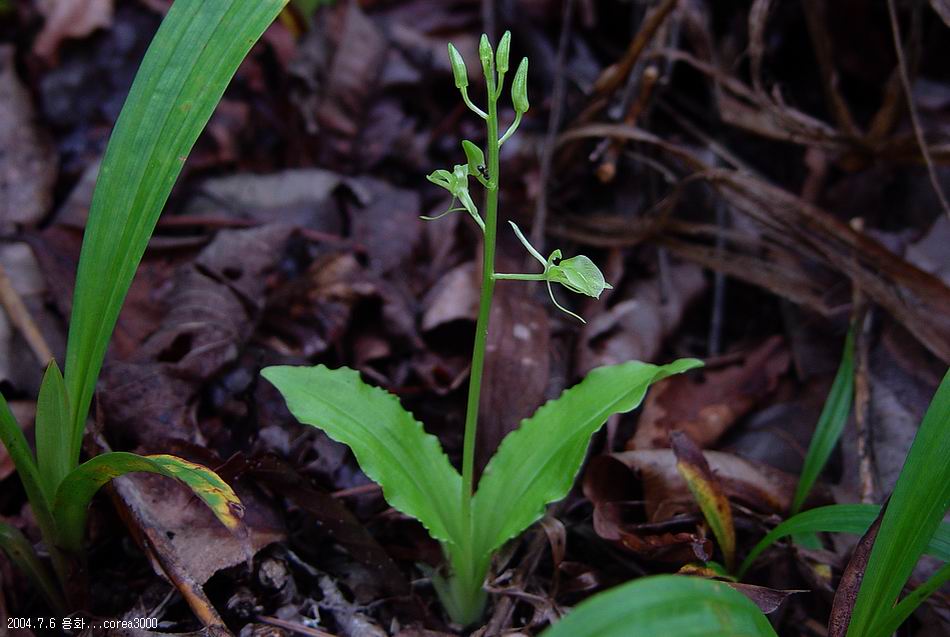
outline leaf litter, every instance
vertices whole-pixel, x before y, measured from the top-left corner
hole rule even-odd
[[[882,46],[872,55],[848,34],[855,19],[846,8],[759,2],[741,8],[705,2],[632,5],[577,3],[563,68],[553,62],[563,18],[559,2],[523,3],[493,14],[499,29],[511,23],[532,57],[532,103],[525,140],[506,144],[501,163],[519,177],[505,207],[528,234],[538,189],[547,188],[548,215],[540,232],[584,247],[614,285],[583,328],[547,313],[543,302],[512,282],[498,285],[479,455],[485,458],[518,421],[595,366],[638,358],[657,362],[681,355],[708,357],[713,337],[722,345],[703,372],[671,378],[650,392],[640,419],[624,416],[595,445],[579,485],[539,530],[511,543],[490,582],[497,612],[488,614],[481,634],[536,634],[559,613],[596,591],[636,577],[726,557],[668,444],[671,431],[686,431],[731,507],[738,558],[788,511],[801,459],[836,363],[855,287],[874,304],[868,372],[874,479],[888,489],[950,353],[945,219],[925,168],[932,161],[940,179],[949,154],[942,138],[950,80],[939,64],[946,2],[899,8],[905,48],[918,59],[912,93],[930,148],[922,154],[897,81],[890,23],[883,11],[860,16],[861,33]],[[480,260],[474,238],[461,223],[425,224],[418,217],[445,209],[445,198],[423,176],[452,153],[448,140],[473,137],[474,126],[439,87],[451,81],[443,44],[450,39],[469,55],[483,26],[480,3],[341,2],[275,25],[242,67],[174,191],[124,310],[99,391],[95,420],[110,448],[178,453],[222,470],[244,499],[255,558],[215,527],[185,493],[153,478],[128,479],[93,506],[92,565],[96,611],[120,616],[175,588],[184,600],[161,608],[165,631],[199,631],[208,608],[234,633],[450,635],[418,563],[438,564],[438,549],[414,523],[389,509],[343,447],[294,424],[273,392],[254,380],[261,366],[310,362],[353,366],[369,381],[393,392],[436,434],[457,464]],[[63,341],[79,241],[102,147],[164,3],[70,0],[0,18],[23,29],[2,50],[0,189],[0,224],[6,246],[28,246],[44,284],[20,292],[55,353]],[[814,565],[827,566],[834,580],[854,578],[853,545],[826,537],[820,549],[795,548],[755,572],[743,591],[769,608],[786,634],[803,634],[828,619]],[[853,502],[860,493],[860,460],[850,424],[814,496],[821,502]],[[24,414],[32,409],[41,368],[27,356],[5,355],[4,392]],[[0,515],[35,534],[12,469],[0,451]],[[542,175],[538,156],[558,75],[568,77],[550,175]],[[36,608],[22,584],[4,576],[2,597],[11,616]],[[106,565],[128,536],[140,541],[151,562]],[[605,184],[597,176],[606,156],[617,173]],[[648,93],[641,85],[654,72],[660,78]],[[12,328],[3,342],[23,343]]]

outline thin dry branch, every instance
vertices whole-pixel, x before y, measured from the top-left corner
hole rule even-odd
[[[21,332],[40,364],[45,367],[54,357],[49,346],[19,294],[14,287],[4,268],[0,264],[0,301],[12,324]]]
[[[911,121],[920,151],[927,168],[929,177],[935,193],[945,214],[950,218],[950,206],[941,187],[937,176],[932,157],[925,138],[918,113],[913,99],[911,85],[906,58],[901,41],[900,28],[896,11],[895,0],[887,0],[887,5],[898,63],[898,69],[906,98]]]

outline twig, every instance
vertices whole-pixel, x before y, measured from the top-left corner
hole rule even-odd
[[[650,65],[643,71],[640,83],[640,90],[636,99],[632,101],[623,121],[625,125],[634,126],[648,104],[655,85],[660,75],[659,70],[656,66]],[[617,170],[617,163],[625,140],[613,138],[604,139],[606,146],[603,159],[596,171],[598,178],[605,183],[611,182],[615,177]]]
[[[873,473],[871,436],[869,419],[870,409],[869,356],[869,346],[872,316],[868,303],[860,287],[853,282],[852,305],[852,323],[855,327],[854,378],[854,401],[856,432],[856,445],[859,464],[860,498],[863,503],[871,503],[875,501],[875,482]],[[863,219],[857,218],[850,223],[857,232],[863,230]]]
[[[663,0],[665,1],[647,16],[641,28],[632,41],[623,59],[603,72],[595,84],[595,89],[598,93],[609,94],[618,88],[625,78],[627,78],[646,47],[653,38],[657,31],[678,3],[678,0]]]
[[[837,77],[833,63],[832,43],[825,25],[825,13],[826,3],[816,0],[804,0],[803,5],[807,25],[811,38],[814,51],[818,64],[826,100],[830,110],[833,114],[839,127],[846,133],[853,136],[858,136],[859,132],[847,104],[838,90]]]
[[[335,637],[335,635],[313,628],[308,627],[298,623],[291,622],[274,617],[261,615],[257,615],[255,619],[259,622],[265,624],[288,630],[292,632],[310,637]]]
[[[895,0],[887,0],[887,4],[891,25],[900,76],[906,98],[912,126],[923,158],[927,168],[931,184],[946,215],[950,218],[950,205],[947,200],[940,185],[929,149],[926,142],[915,104],[912,97],[911,86],[905,55],[901,42],[900,31],[895,4]]]
[[[726,275],[722,270],[714,270],[713,307],[710,320],[708,351],[710,357],[718,356],[721,350],[721,339],[724,314]],[[721,231],[716,234],[715,245],[717,258],[723,259],[725,244],[725,233],[728,223],[728,204],[720,197],[716,206],[716,225]]]
[[[54,358],[50,348],[20,296],[13,286],[4,267],[0,263],[0,302],[14,326],[21,332],[37,359],[44,367]]]
[[[568,46],[570,39],[574,0],[563,0],[562,23],[555,66],[555,81],[547,130],[544,141],[540,170],[540,184],[531,234],[531,243],[544,254],[544,238],[548,212],[547,193],[553,157],[556,145],[557,132],[566,91],[566,79],[565,66]]]
[[[538,529],[526,550],[526,555],[512,579],[512,584],[501,599],[496,603],[492,617],[486,625],[484,635],[486,637],[494,637],[500,634],[510,623],[516,604],[514,598],[525,598],[536,601],[541,598],[528,594],[519,595],[512,591],[523,588],[528,579],[537,568],[543,555],[545,546],[549,543],[548,536],[542,529]],[[547,514],[555,518],[563,510],[564,500],[552,506]]]
[[[372,483],[335,491],[330,494],[333,498],[340,499],[348,497],[352,497],[372,493],[377,493],[381,491],[381,487],[375,483]]]
[[[871,310],[860,307],[858,313],[860,322],[857,326],[855,349],[855,417],[857,433],[857,453],[859,458],[860,496],[863,503],[875,503],[875,482],[873,469],[872,446],[869,418],[870,406],[869,360],[869,345],[872,316]],[[856,296],[860,296],[860,291],[856,291]],[[859,303],[866,303],[862,299]]]

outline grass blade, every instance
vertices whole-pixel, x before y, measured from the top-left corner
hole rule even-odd
[[[874,625],[870,637],[888,637],[896,632],[899,627],[917,608],[924,601],[950,579],[950,564],[945,564],[923,584],[911,592],[895,607],[889,611],[882,621]]]
[[[758,542],[749,553],[740,567],[738,574],[740,578],[744,576],[759,555],[778,540],[793,535],[827,532],[845,533],[862,536],[880,513],[880,506],[871,504],[843,504],[815,508],[798,514],[778,525]],[[939,559],[950,562],[950,523],[942,523],[928,544],[926,553]]]
[[[638,579],[594,596],[580,604],[562,620],[542,633],[541,637],[646,637],[654,635],[684,637],[775,637],[775,633],[767,619],[752,601],[726,584],[718,581],[686,576],[660,575]]]
[[[719,480],[712,471],[701,450],[683,431],[674,431],[670,433],[671,446],[676,457],[677,470],[686,482],[689,489],[718,542],[724,556],[726,569],[732,574],[735,564],[736,534],[730,504]]]
[[[68,399],[62,375],[55,361],[51,361],[44,376],[40,389],[37,404],[35,426],[37,462],[47,497],[52,499],[61,481],[71,470],[69,423],[70,414]]]
[[[105,352],[126,293],[164,205],[188,155],[241,61],[288,0],[177,0],[169,10],[147,52],[117,122],[103,160],[86,227],[75,288],[66,359],[66,383],[72,408],[69,454],[73,465],[77,464],[85,421]]]
[[[178,480],[190,488],[211,510],[221,523],[233,532],[240,534],[245,531],[242,521],[243,507],[233,490],[215,473],[206,467],[169,455],[142,456],[124,452],[110,452],[95,457],[76,468],[63,480],[56,494],[54,505],[59,525],[60,542],[66,548],[73,551],[79,551],[83,539],[88,506],[96,492],[109,481],[119,476],[134,472],[155,473]]]
[[[822,410],[805,458],[791,508],[792,513],[798,513],[836,445],[847,422],[853,400],[854,380],[854,327],[852,326],[847,335],[841,361],[828,396]]]
[[[49,501],[43,488],[43,483],[35,459],[26,439],[5,399],[0,394],[0,440],[7,450],[26,493],[34,515],[46,541],[50,542],[54,541],[55,525],[50,510]]]
[[[883,516],[880,529],[870,555],[847,633],[849,637],[862,637],[873,634],[875,626],[882,623],[895,604],[916,563],[939,527],[950,504],[950,451],[950,371],[947,371],[926,413],[914,440]]]
[[[66,608],[61,593],[53,581],[48,570],[38,558],[32,546],[25,536],[16,528],[0,521],[0,549],[8,555],[11,560],[23,574],[25,574],[43,595],[51,606],[59,612]]]

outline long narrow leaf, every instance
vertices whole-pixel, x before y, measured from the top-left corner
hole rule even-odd
[[[364,473],[381,486],[387,502],[396,509],[419,520],[437,541],[458,544],[463,536],[460,526],[460,509],[461,477],[449,462],[437,438],[425,432],[422,425],[402,407],[396,397],[381,389],[364,384],[356,371],[346,368],[333,370],[322,365],[314,367],[277,366],[265,368],[261,374],[281,392],[291,412],[300,422],[319,428],[331,438],[350,447]]]
[[[775,633],[767,619],[752,601],[726,584],[718,581],[686,576],[659,575],[639,579],[599,594],[581,603],[563,619],[543,633],[540,637],[649,637],[664,636],[687,637],[775,637]]]
[[[8,524],[0,522],[0,550],[6,553],[12,561],[32,582],[55,610],[62,611],[65,607],[60,591],[54,583],[49,571],[38,558],[31,544],[18,529]]]
[[[0,440],[6,448],[9,455],[12,460],[30,503],[32,509],[46,541],[50,542],[54,541],[55,526],[50,510],[50,505],[32,452],[25,437],[9,407],[5,399],[0,394]]]
[[[47,497],[52,499],[60,482],[71,471],[70,442],[70,416],[69,403],[62,375],[55,361],[51,361],[44,376],[37,401],[35,428],[37,456],[37,463]]]
[[[914,567],[940,525],[950,505],[950,424],[950,371],[947,371],[922,421],[889,501],[863,577],[847,634],[851,637],[863,637],[870,634],[895,604]]]
[[[66,358],[66,381],[72,409],[70,451],[73,465],[78,463],[82,433],[102,361],[121,306],[154,227],[185,160],[241,61],[288,0],[175,0],[147,52],[117,122],[103,160],[84,237],[76,283]]]
[[[854,358],[854,326],[847,335],[841,361],[811,440],[803,465],[791,508],[793,514],[798,512],[811,490],[836,445],[847,422],[853,398],[854,380],[853,362]]]
[[[756,544],[744,560],[738,572],[740,578],[746,574],[758,556],[769,547],[782,538],[794,535],[827,532],[845,533],[863,536],[880,512],[880,506],[871,504],[843,504],[820,507],[800,513],[779,524]],[[942,523],[931,539],[926,550],[928,554],[944,561],[950,561],[950,523]]]
[[[591,437],[612,414],[631,411],[639,406],[651,384],[671,375],[681,373],[702,365],[701,361],[684,358],[663,367],[634,361],[592,370],[583,381],[544,405],[503,440],[497,452],[489,462],[480,481],[473,505],[477,555],[486,556],[541,517],[546,505],[562,498],[567,494],[582,463]]]
[[[674,431],[670,433],[671,445],[677,460],[676,464],[677,470],[686,482],[706,521],[717,540],[724,557],[726,569],[731,573],[735,567],[736,536],[730,503],[717,476],[713,473],[700,448],[683,431]]]
[[[62,482],[57,492],[54,504],[59,524],[60,541],[65,548],[76,551],[81,547],[89,503],[100,488],[112,479],[133,472],[155,473],[178,480],[190,488],[194,494],[208,506],[220,522],[233,532],[244,532],[242,520],[243,508],[233,490],[216,474],[206,467],[169,455],[142,456],[124,452],[112,452],[97,456],[74,469]]]
[[[950,563],[943,566],[923,584],[916,588],[887,613],[885,617],[872,627],[872,631],[869,637],[888,637],[896,632],[899,627],[919,606],[924,601],[950,579]]]

